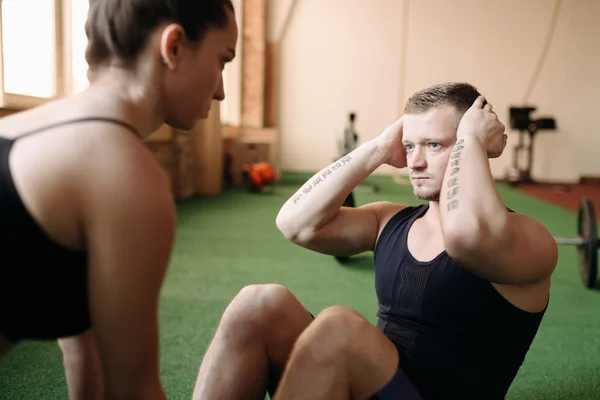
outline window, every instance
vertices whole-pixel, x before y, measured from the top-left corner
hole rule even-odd
[[[0,107],[26,108],[39,105],[56,98],[80,92],[88,86],[87,72],[88,66],[85,57],[87,42],[85,27],[90,2],[86,0],[0,0]],[[225,87],[227,98],[221,105],[223,120],[234,125],[239,124],[241,94],[241,43],[238,43],[238,56],[227,68],[224,75]],[[241,7],[242,0],[233,0],[237,8]],[[241,25],[241,13],[236,13],[239,22]]]
[[[3,87],[6,103],[28,103],[27,98],[49,99],[57,95],[56,79],[57,71],[56,49],[55,8],[54,0],[2,0],[1,4],[3,81]]]
[[[239,35],[236,48],[236,56],[234,60],[226,66],[223,75],[223,80],[225,95],[225,100],[220,103],[220,119],[223,124],[239,126],[241,122],[241,101],[242,79],[242,64],[241,60],[242,54],[242,35]],[[242,12],[243,0],[233,0],[234,8],[239,11],[235,13],[238,26],[240,31],[242,27]]]
[[[72,91],[76,93],[84,89],[88,86],[87,72],[88,66],[85,57],[85,52],[87,44],[87,38],[85,32],[85,24],[89,7],[88,1],[77,1],[73,0],[71,3],[70,16],[70,23],[71,55],[70,59],[72,75]]]

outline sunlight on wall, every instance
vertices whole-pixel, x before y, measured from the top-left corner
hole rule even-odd
[[[236,49],[236,56],[234,60],[226,66],[223,75],[223,79],[225,95],[225,100],[220,103],[220,110],[221,122],[225,124],[230,124],[236,126],[241,123],[241,98],[242,76],[242,37],[241,32],[243,19],[242,18],[242,0],[233,0],[234,9],[236,10],[235,14],[238,27],[239,33]]]
[[[71,28],[72,32],[71,37],[72,59],[73,89],[75,93],[79,92],[87,87],[89,83],[87,77],[87,72],[88,66],[85,57],[85,52],[88,41],[85,32],[85,26],[89,5],[87,1],[73,1],[71,4]]]
[[[55,83],[54,59],[55,54],[53,18],[49,18],[53,13],[53,0],[31,0],[27,2],[20,0],[2,0],[2,31],[4,66],[4,90],[9,93],[46,98],[54,96],[56,92]],[[36,12],[32,12],[32,7],[36,7]]]

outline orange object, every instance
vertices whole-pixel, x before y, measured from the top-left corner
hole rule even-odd
[[[246,181],[246,185],[252,190],[261,190],[264,186],[272,184],[275,180],[275,174],[274,170],[271,165],[267,162],[259,162],[255,163],[246,164],[243,169],[244,172],[247,177]]]

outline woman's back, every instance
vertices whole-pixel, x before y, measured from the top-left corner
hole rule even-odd
[[[120,119],[113,115],[100,115],[84,110],[91,96],[83,94],[78,100],[80,109],[68,110],[71,100],[55,103],[49,112],[42,108],[23,113],[19,118],[0,120],[0,170],[0,250],[5,261],[0,268],[0,332],[13,342],[23,339],[50,339],[81,334],[92,326],[88,300],[88,262],[87,241],[93,240],[85,229],[85,216],[96,212],[84,193],[98,193],[109,190],[111,196],[118,198],[121,194],[110,191],[120,183],[120,169],[133,169],[128,184],[134,189],[138,180],[155,181],[144,199],[144,205],[127,203],[136,198],[122,195],[122,201],[104,212],[108,215],[121,213],[120,208],[151,207],[154,212],[171,213],[172,204],[166,201],[170,193],[165,177],[161,179],[162,170],[146,152],[138,132],[124,117]],[[169,241],[168,234],[161,239]],[[158,242],[148,246],[161,246]]]
[[[152,159],[142,156],[145,149],[139,132],[125,110],[115,100],[110,107],[98,107],[97,95],[92,91],[42,107],[22,112],[0,120],[0,135],[3,151],[0,161],[0,173],[8,186],[14,186],[15,193],[31,215],[54,241],[69,249],[83,250],[85,246],[79,213],[82,206],[76,203],[81,200],[72,194],[90,183],[82,171],[93,166],[89,165],[97,155],[110,162],[98,173],[107,172],[105,168],[117,168],[124,163],[142,163],[139,168],[152,173],[158,173]]]
[[[141,352],[154,347],[157,340],[156,333],[141,337],[141,331],[156,332],[155,310],[158,291],[170,256],[175,224],[175,211],[167,177],[144,146],[135,129],[123,124],[124,120],[101,114],[102,120],[91,120],[96,114],[61,112],[61,118],[44,119],[44,109],[39,112],[22,113],[35,123],[36,132],[27,134],[35,124],[17,124],[17,119],[0,125],[0,131],[14,130],[0,139],[0,202],[0,238],[0,250],[5,256],[0,272],[0,334],[14,343],[22,339],[52,339],[77,335],[94,326],[100,352],[112,366],[136,357],[143,359]],[[133,343],[142,344],[138,349],[124,349]],[[135,337],[125,337],[128,332],[139,332]],[[134,322],[136,327],[129,330],[123,328]],[[134,370],[145,371],[140,364]]]

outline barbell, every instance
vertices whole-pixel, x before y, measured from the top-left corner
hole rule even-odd
[[[596,216],[593,203],[590,199],[581,198],[577,216],[577,237],[572,238],[566,237],[555,237],[557,245],[572,245],[577,247],[578,252],[579,270],[583,284],[588,288],[595,288],[597,284],[598,262],[598,250],[599,246],[598,237]]]

